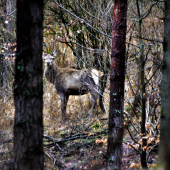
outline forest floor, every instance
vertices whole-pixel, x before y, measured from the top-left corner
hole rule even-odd
[[[54,87],[48,87],[48,92],[44,92],[44,107],[43,111],[44,125],[44,148],[45,162],[44,164],[45,170],[87,170],[106,170],[107,140],[108,124],[109,92],[104,95],[107,100],[105,101],[106,114],[101,114],[98,106],[97,109],[98,117],[95,113],[92,118],[89,118],[88,111],[91,107],[89,95],[74,97],[70,96],[67,108],[67,113],[68,121],[63,122],[61,118],[60,105],[60,99],[56,93]],[[0,101],[0,170],[9,170],[13,163],[13,126],[14,110],[13,98],[10,96]],[[140,160],[140,153],[142,149],[140,143],[135,143],[132,138],[139,142],[142,136],[138,135],[132,132],[130,136],[129,133],[125,128],[123,139],[123,150],[122,169],[126,170],[130,169],[135,170],[141,169]],[[147,154],[147,161],[150,168],[156,166],[157,160],[157,156],[155,152],[151,152],[148,149]]]
[[[106,168],[107,141],[107,121],[106,116],[100,115],[94,118],[91,123],[86,122],[86,117],[84,122],[74,123],[70,123],[70,121],[60,124],[61,128],[60,130],[56,131],[52,134],[44,134],[44,144],[45,162],[44,164],[45,170],[81,170],[79,169],[86,170],[105,170]],[[140,160],[140,154],[137,150],[133,148],[134,144],[127,131],[125,131],[123,139],[123,150],[122,169],[125,170],[131,169],[134,170],[141,169]],[[5,170],[12,166],[13,162],[13,144],[12,135],[5,136],[1,132],[0,147],[0,169]],[[150,153],[148,160],[148,166],[152,167],[156,166],[157,159],[157,155],[154,153]],[[71,126],[73,128],[67,128]]]
[[[96,130],[100,127],[95,123],[100,121],[100,125],[104,127],[107,123],[107,119],[103,118],[99,118],[94,121],[90,125],[94,127],[93,132],[89,132],[88,128],[87,132],[81,133],[74,131],[74,133],[67,136],[63,136],[62,140],[56,140],[56,145],[54,144],[55,142],[49,143],[50,139],[47,135],[45,138],[48,139],[49,144],[45,148],[46,161],[45,162],[45,170],[53,170],[55,166],[56,169],[75,170],[83,169],[84,170],[105,170],[106,168],[107,143],[107,128],[103,129],[98,132]],[[123,140],[123,148],[122,169],[127,170],[131,169],[134,170],[141,169],[140,158],[140,151],[134,148],[133,149],[134,143],[125,129]],[[149,167],[155,167],[157,162],[157,156],[154,152],[148,154],[147,161]],[[91,126],[86,126],[89,127]]]

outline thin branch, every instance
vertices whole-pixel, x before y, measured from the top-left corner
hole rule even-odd
[[[140,15],[139,21],[141,21],[147,17],[150,13],[154,5],[155,5],[159,2],[157,1],[153,3],[152,3],[148,10],[144,13],[146,14],[141,15],[143,16]]]
[[[146,86],[156,73],[162,64],[164,62],[161,62],[158,66],[154,73],[153,74],[145,84],[145,86]]]
[[[129,143],[125,142],[123,142],[124,144],[129,145],[137,152],[140,154],[140,151],[135,148],[134,146]],[[136,143],[137,143],[137,142],[136,141]]]
[[[102,34],[110,38],[111,38],[113,37],[100,31],[92,26],[87,22],[83,19],[74,14],[73,13],[62,6],[55,0],[53,0],[58,6],[73,16],[83,22],[88,26],[101,34]]]
[[[12,15],[13,13],[17,11],[17,9],[15,9],[15,10],[10,13],[10,14],[2,15],[0,17],[3,17],[10,16],[14,18],[16,18],[16,17]]]
[[[141,37],[141,39],[153,42],[163,43],[163,40],[157,39],[151,39],[143,37]],[[131,36],[134,38],[138,38],[139,40],[139,37],[137,36]]]

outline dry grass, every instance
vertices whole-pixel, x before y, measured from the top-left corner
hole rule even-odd
[[[14,110],[14,104],[13,100],[12,95],[8,95],[1,99],[0,100],[0,170],[2,165],[6,162],[7,162],[13,158],[13,141],[12,143],[13,135],[13,128]]]
[[[10,134],[12,132],[13,128],[14,111],[14,106],[13,99],[11,97],[13,96],[9,96],[9,97],[1,99],[0,102],[0,133],[1,131],[0,135],[3,134]]]

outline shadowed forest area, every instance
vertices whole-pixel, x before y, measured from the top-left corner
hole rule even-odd
[[[84,95],[70,96],[67,104],[66,113],[67,120],[63,122],[62,118],[60,97],[52,83],[48,82],[43,73],[43,122],[44,134],[43,138],[44,154],[44,169],[49,170],[58,170],[63,169],[74,170],[85,169],[92,170],[106,169],[107,160],[108,128],[108,122],[110,102],[110,67],[111,61],[112,39],[113,11],[114,4],[112,0],[51,0],[44,0],[43,41],[43,51],[41,55],[55,53],[55,62],[58,67],[71,69],[75,68],[79,70],[92,68],[101,71],[103,75],[100,81],[101,85],[101,89],[100,93],[103,97],[105,112],[103,114],[98,103],[102,102],[97,99],[98,104],[91,117],[88,115],[92,105],[90,93]],[[156,168],[158,161],[158,145],[160,141],[161,98],[161,84],[162,74],[161,69],[163,61],[163,45],[164,29],[165,7],[164,1],[160,0],[129,0],[127,4],[126,52],[125,59],[125,68],[124,104],[123,119],[124,117],[123,137],[123,145],[122,168],[124,170],[130,169],[135,170],[142,168],[141,162],[144,158],[148,168]],[[14,97],[15,81],[14,83],[16,50],[17,45],[16,40],[16,13],[17,9],[15,0],[1,0],[0,3],[0,169],[6,170],[13,166],[14,162],[13,135],[15,107],[14,106]],[[43,61],[43,72],[45,68],[45,64]]]

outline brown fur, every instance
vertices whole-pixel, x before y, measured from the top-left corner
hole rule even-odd
[[[65,119],[66,108],[69,97],[69,95],[81,95],[86,94],[90,91],[92,98],[92,107],[90,113],[91,116],[97,102],[97,100],[99,93],[99,71],[92,69],[79,70],[70,68],[60,68],[55,64],[54,57],[49,54],[44,57],[45,63],[45,76],[49,82],[53,83],[54,84],[58,94],[60,95],[61,100],[61,104],[62,118]]]

